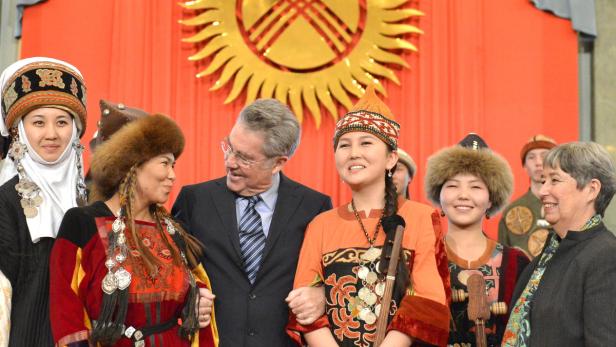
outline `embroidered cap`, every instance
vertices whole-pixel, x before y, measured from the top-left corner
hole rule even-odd
[[[75,120],[81,137],[84,133],[86,126],[86,87],[79,71],[71,65],[65,62],[51,58],[38,57],[20,60],[5,69],[1,77],[2,83],[1,93],[2,97],[2,114],[5,127],[2,132],[4,136],[8,135],[7,130],[15,126],[22,117],[34,109],[41,107],[53,107],[62,109],[70,113]]]
[[[337,122],[334,137],[334,148],[336,148],[339,140],[342,135],[351,132],[367,132],[376,136],[388,145],[394,150],[397,149],[397,143],[399,136],[400,125],[393,120],[393,115],[389,107],[376,95],[373,84],[367,87],[364,95],[360,99],[354,107]]]
[[[528,141],[523,147],[520,153],[523,166],[525,164],[526,154],[530,151],[534,149],[550,149],[556,146],[557,144],[555,140],[542,134],[538,134],[531,137]]]

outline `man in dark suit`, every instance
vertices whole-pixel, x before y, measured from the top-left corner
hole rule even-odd
[[[215,299],[215,319],[218,326],[221,347],[293,346],[293,342],[284,334],[288,316],[288,309],[285,299],[292,288],[299,253],[307,225],[317,214],[332,208],[330,198],[289,179],[280,172],[299,144],[300,127],[293,113],[284,105],[273,99],[256,101],[242,110],[236,123],[221,145],[225,158],[226,176],[215,180],[184,187],[178,196],[172,212],[188,231],[199,239],[204,245],[203,263],[210,278]],[[306,308],[323,300],[322,290],[316,289],[299,295],[305,299]]]

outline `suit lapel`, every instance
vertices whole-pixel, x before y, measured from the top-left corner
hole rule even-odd
[[[263,250],[262,262],[265,262],[267,256],[280,236],[284,231],[288,221],[294,214],[301,201],[301,197],[296,192],[297,186],[298,185],[288,179],[280,172],[280,183],[277,200],[264,251]]]
[[[235,194],[228,189],[224,180],[219,180],[217,183],[219,188],[213,196],[214,201],[218,214],[227,233],[231,243],[236,252],[240,265],[242,261],[242,258],[239,241],[239,235],[237,223],[235,200]]]

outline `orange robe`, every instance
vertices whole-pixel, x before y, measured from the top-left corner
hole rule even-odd
[[[375,324],[369,325],[360,320],[348,307],[362,285],[356,276],[359,265],[359,257],[370,245],[354,215],[346,204],[338,208],[322,213],[313,220],[307,230],[300,255],[294,284],[294,288],[309,286],[325,286],[326,303],[326,314],[310,325],[304,326],[298,323],[291,312],[287,332],[301,345],[302,339],[301,334],[328,326],[340,346],[372,346],[375,330]],[[404,218],[406,225],[402,246],[409,259],[410,286],[400,302],[392,302],[392,308],[396,311],[390,318],[388,330],[397,330],[410,336],[417,342],[442,346],[446,345],[449,331],[449,313],[443,280],[439,274],[435,252],[436,236],[440,230],[440,223],[437,212],[430,207],[413,201],[400,200],[398,214]],[[360,211],[362,221],[371,238],[382,211],[373,209],[368,217]],[[379,249],[385,241],[385,234],[381,229],[374,244]]]

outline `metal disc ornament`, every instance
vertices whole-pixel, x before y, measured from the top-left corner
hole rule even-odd
[[[359,278],[365,281],[366,277],[370,271],[368,267],[364,266],[360,266],[360,267],[357,273],[358,278]]]
[[[372,271],[368,273],[365,280],[367,283],[371,284],[375,283],[378,279],[378,275],[374,272],[373,273]]]
[[[103,292],[109,295],[113,294],[113,293],[118,287],[118,282],[116,278],[113,273],[109,272],[103,279],[102,284],[102,288]]]
[[[127,289],[131,282],[131,274],[122,267],[121,267],[114,273],[116,280],[117,278],[117,285],[120,290],[122,290]]]

